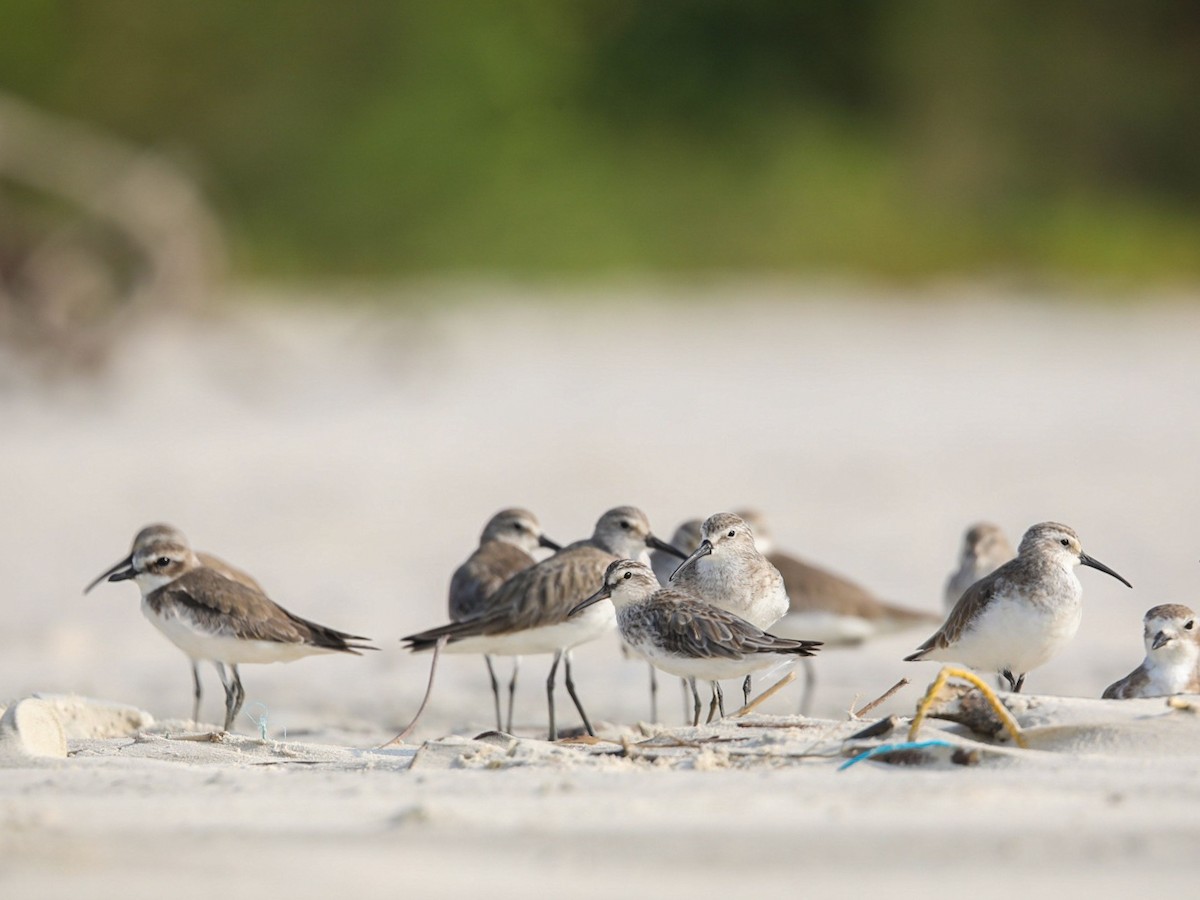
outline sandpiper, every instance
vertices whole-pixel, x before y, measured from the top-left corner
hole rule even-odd
[[[714,694],[714,705],[710,707],[709,722],[717,706],[724,717],[723,699],[718,681],[742,676],[797,657],[811,656],[821,642],[787,639],[772,635],[734,614],[673,587],[661,587],[651,568],[637,561],[624,558],[611,563],[606,569],[601,588],[570,611],[571,616],[609,599],[615,607],[617,624],[623,640],[659,669],[689,680],[693,698],[693,726],[699,723],[701,704],[696,688],[696,678],[710,681]]]
[[[1020,541],[1017,557],[966,589],[941,628],[912,654],[905,661],[934,660],[958,662],[980,670],[999,672],[1015,693],[1020,691],[1027,673],[1048,661],[1077,631],[1082,615],[1082,587],[1073,569],[1081,564],[1103,571],[1132,588],[1126,579],[1082,551],[1078,536],[1070,527],[1049,521],[1031,526]]]
[[[967,529],[965,533],[958,568],[948,578],[944,592],[945,608],[951,609],[966,590],[977,581],[1013,558],[1015,554],[1005,534],[999,526],[989,522],[978,522]]]
[[[195,553],[182,533],[169,525],[153,525],[140,531],[130,554],[89,584],[85,593],[102,579],[110,581],[134,580],[142,593],[142,614],[191,659],[195,688],[194,722],[198,717],[200,690],[197,662],[207,660],[214,664],[226,693],[226,714],[223,731],[228,732],[245,699],[238,664],[291,661],[315,653],[344,652],[359,655],[359,650],[378,649],[358,642],[369,639],[337,631],[293,615],[269,599],[250,576],[210,556]]]
[[[822,641],[825,648],[857,646],[870,639],[921,625],[929,626],[941,622],[941,616],[886,602],[850,579],[775,549],[772,535],[763,516],[756,511],[746,510],[738,513],[752,530],[756,547],[782,576],[789,603],[787,614],[770,628],[772,633],[785,637],[803,637]],[[804,660],[806,680],[800,711],[807,715],[815,690],[815,670],[810,660]]]
[[[1176,604],[1154,606],[1144,616],[1144,640],[1146,655],[1142,664],[1127,676],[1107,688],[1101,696],[1105,699],[1125,699],[1167,696],[1180,693],[1200,693],[1200,631],[1197,627],[1196,614],[1187,606]]]
[[[571,648],[599,637],[615,628],[615,616],[611,604],[599,604],[586,614],[568,619],[568,612],[602,582],[604,570],[614,559],[646,556],[649,548],[664,550],[670,547],[652,534],[646,515],[635,507],[624,506],[609,510],[598,520],[591,538],[576,542],[509,579],[494,593],[487,612],[475,617],[408,636],[404,640],[412,651],[431,650],[444,638],[446,652],[485,653],[509,655],[555,654],[547,682],[550,740],[558,738],[553,694],[559,660],[565,663],[565,684],[589,735],[595,732],[578,698],[571,673]]]
[[[494,596],[503,583],[517,573],[535,564],[533,553],[539,547],[560,550],[560,546],[545,535],[537,518],[532,512],[519,508],[501,510],[489,520],[481,534],[479,546],[453,574],[449,591],[448,613],[452,622],[461,622],[486,613]],[[494,697],[497,730],[505,729],[501,714],[500,692],[490,653],[484,655]],[[507,731],[512,732],[513,702],[520,658],[514,655],[512,673],[508,688],[508,708]]]
[[[738,616],[764,631],[772,626],[788,612],[789,600],[780,572],[756,549],[752,529],[738,516],[731,513],[716,513],[703,522],[701,544],[671,575],[671,586]],[[744,699],[748,703],[752,686],[751,677],[748,673],[743,685]]]
[[[677,527],[670,541],[671,546],[687,555],[692,554],[699,546],[703,538],[702,531],[704,520],[698,518],[685,521]],[[666,586],[672,574],[679,566],[679,558],[670,553],[657,550],[650,553],[650,564],[660,584]]]

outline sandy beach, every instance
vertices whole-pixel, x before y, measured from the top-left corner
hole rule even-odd
[[[1200,716],[1157,700],[1099,702],[1100,691],[1142,661],[1141,615],[1156,603],[1192,604],[1200,573],[1197,479],[1200,308],[1183,296],[1127,305],[1106,297],[1029,295],[949,285],[911,297],[860,287],[736,284],[581,291],[428,288],[409,314],[339,296],[288,303],[266,291],[236,294],[203,316],[132,325],[99,376],[37,381],[0,356],[0,455],[5,471],[0,560],[7,582],[0,604],[0,705],[36,694],[77,696],[64,759],[8,759],[0,769],[0,888],[7,897],[313,896],[611,895],[664,896],[770,891],[927,896],[950,890],[992,897],[1135,890],[1194,881],[1187,861],[1200,833]],[[429,659],[403,653],[399,636],[444,621],[447,581],[493,511],[516,503],[535,510],[549,534],[564,543],[584,536],[607,507],[638,504],[666,537],[682,519],[750,505],[769,516],[779,547],[851,576],[887,599],[936,612],[965,526],[985,517],[1017,539],[1026,525],[1051,518],[1074,526],[1086,549],[1135,585],[1082,569],[1086,614],[1074,642],[1026,681],[1030,750],[991,745],[939,720],[922,733],[980,750],[977,765],[845,763],[848,712],[908,675],[913,682],[872,714],[908,716],[938,666],[900,662],[928,634],[919,630],[820,655],[814,719],[800,719],[795,684],[740,723],[685,729],[678,683],[664,677],[663,726],[647,725],[646,666],[621,660],[615,637],[577,650],[576,683],[605,744],[545,744],[545,658],[523,660],[515,738],[474,739],[493,725],[484,668],[476,657],[443,657],[431,706],[409,744],[377,751],[413,714],[424,690]],[[192,696],[187,660],[143,619],[131,584],[81,588],[127,552],[135,530],[154,520],[179,525],[196,545],[246,568],[290,611],[374,639],[381,652],[242,669],[248,699],[235,734],[223,742],[184,740]],[[219,723],[222,689],[208,667],[202,718]],[[103,703],[142,710],[115,727]],[[561,689],[560,722],[579,724]]]

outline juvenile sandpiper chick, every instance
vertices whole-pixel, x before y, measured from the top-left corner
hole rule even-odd
[[[1009,684],[1012,691],[1020,692],[1026,673],[1046,663],[1077,631],[1082,615],[1082,587],[1073,569],[1080,564],[1101,570],[1132,588],[1129,582],[1107,566],[1083,553],[1077,534],[1067,526],[1051,521],[1030,526],[1021,540],[1017,557],[966,589],[941,628],[905,661],[932,660],[958,662],[979,670],[999,672]]]
[[[554,653],[547,684],[550,740],[557,738],[554,698],[555,677],[560,660],[565,662],[565,684],[589,735],[595,732],[578,698],[571,672],[571,648],[599,637],[615,628],[615,615],[611,604],[597,604],[587,614],[568,618],[571,609],[600,586],[606,566],[617,558],[648,557],[648,548],[666,549],[670,546],[653,535],[644,512],[634,507],[624,506],[609,510],[597,521],[592,537],[572,544],[550,557],[514,575],[496,591],[485,613],[464,621],[443,626],[403,638],[411,651],[431,650],[444,638],[446,652],[483,653],[512,656]]]
[[[1197,627],[1196,614],[1187,606],[1176,604],[1154,606],[1144,615],[1144,640],[1146,655],[1142,664],[1127,676],[1107,688],[1101,696],[1105,699],[1125,699],[1167,696],[1183,693],[1200,693],[1200,631]]]
[[[616,609],[617,625],[623,640],[660,670],[688,679],[694,702],[693,724],[698,726],[701,704],[696,688],[697,677],[712,683],[715,703],[724,717],[719,680],[739,677],[799,657],[811,656],[821,642],[780,638],[764,631],[736,615],[672,587],[661,587],[651,568],[633,559],[614,561],[607,567],[601,588],[571,610],[572,616],[608,599]],[[710,707],[709,722],[715,710]]]
[[[142,614],[191,659],[198,707],[200,692],[196,662],[212,661],[226,691],[226,714],[223,730],[228,732],[243,704],[245,695],[238,669],[239,664],[292,661],[316,653],[343,652],[360,655],[359,650],[378,649],[358,642],[370,639],[334,630],[293,615],[269,599],[249,576],[223,563],[222,570],[206,565],[178,529],[159,525],[144,529],[136,536],[132,553],[98,577],[84,592],[106,577],[111,582],[133,579],[142,593]],[[244,579],[231,577],[239,572]]]
[[[520,507],[501,510],[489,520],[481,534],[479,546],[453,574],[449,591],[448,613],[452,622],[460,622],[486,613],[494,596],[503,583],[514,575],[536,563],[533,553],[539,547],[560,550],[560,545],[546,537],[536,515]],[[497,730],[504,730],[499,686],[490,653],[484,655],[494,697]],[[513,701],[520,657],[513,657],[512,675],[508,687],[508,709],[507,732],[512,730]]]
[[[948,578],[944,591],[944,601],[946,609],[951,609],[967,589],[978,580],[994,571],[1005,563],[1014,558],[1015,554],[1001,527],[989,522],[978,522],[965,531],[958,567]]]
[[[780,572],[756,548],[752,531],[740,517],[732,513],[716,513],[703,522],[701,543],[671,576],[671,586],[742,618],[764,631],[772,626],[788,612],[789,600]],[[748,673],[743,685],[744,699],[748,704],[752,685]]]
[[[822,641],[826,648],[857,646],[873,638],[920,626],[928,627],[941,621],[941,615],[913,609],[885,601],[850,579],[773,548],[773,537],[764,518],[757,511],[747,510],[738,513],[752,530],[756,547],[782,576],[789,603],[787,614],[770,628],[772,633],[785,637],[804,637]],[[804,660],[806,679],[800,712],[807,715],[815,692],[815,672],[811,661]]]

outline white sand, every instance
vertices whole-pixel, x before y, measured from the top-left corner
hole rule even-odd
[[[489,726],[491,705],[478,659],[444,657],[432,707],[414,740],[432,740],[409,772],[417,746],[373,753],[416,708],[428,663],[400,652],[398,636],[443,620],[446,582],[493,510],[516,502],[533,508],[559,541],[582,537],[605,507],[636,502],[664,536],[683,518],[750,504],[769,513],[781,546],[852,575],[889,598],[935,610],[964,525],[986,516],[1017,535],[1029,522],[1057,518],[1078,528],[1086,550],[1134,582],[1133,592],[1099,572],[1082,570],[1087,610],[1076,642],[1026,683],[1035,694],[1092,697],[1141,661],[1141,613],[1159,602],[1191,603],[1200,571],[1197,480],[1200,308],[1164,302],[1133,308],[974,295],[911,302],[824,289],[741,288],[672,293],[622,291],[554,300],[507,293],[499,304],[438,310],[438,294],[419,315],[234,303],[222,317],[135,329],[102,380],[33,386],[11,365],[0,365],[0,460],[6,473],[0,551],[7,588],[0,603],[0,704],[38,692],[105,697],[136,712],[69,707],[68,758],[0,767],[0,891],[5,897],[101,896],[372,896],[692,894],[719,890],[1007,896],[1194,881],[1187,862],[1200,832],[1200,732],[1193,714],[1150,701],[1128,704],[1041,701],[1033,749],[987,752],[978,766],[904,767],[797,756],[839,743],[844,710],[909,674],[915,682],[880,711],[907,714],[936,667],[899,662],[923,632],[820,658],[819,728],[719,729],[756,737],[683,750],[659,762],[525,740],[513,747],[464,742]],[[174,740],[192,703],[187,661],[141,618],[133,586],[104,584],[84,598],[80,588],[125,553],[135,529],[155,519],[179,524],[198,545],[248,569],[294,612],[377,639],[380,654],[244,668],[248,704],[236,738],[224,744]],[[579,651],[576,678],[590,713],[615,737],[647,713],[644,665],[622,662],[612,640]],[[544,728],[544,659],[525,659],[517,716],[528,739]],[[220,718],[221,687],[206,668],[205,718]],[[663,708],[672,722],[683,716],[677,683],[664,679]],[[772,715],[793,713],[799,696],[792,687],[763,708]],[[258,742],[254,720],[265,716],[269,743]],[[576,721],[560,689],[560,721]]]

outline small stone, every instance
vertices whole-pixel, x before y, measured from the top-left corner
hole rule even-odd
[[[0,721],[0,757],[11,759],[30,758],[67,758],[67,742],[63,727],[51,705],[37,698],[26,698],[9,705]]]

